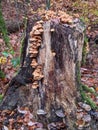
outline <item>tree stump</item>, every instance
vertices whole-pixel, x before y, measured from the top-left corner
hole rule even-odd
[[[0,109],[8,109],[12,110],[18,106],[26,106],[30,107],[35,118],[41,122],[47,127],[47,123],[48,124],[52,122],[62,122],[68,125],[68,130],[74,130],[75,128],[73,127],[75,120],[76,104],[75,104],[77,96],[79,84],[79,80],[78,76],[79,68],[81,62],[82,56],[82,51],[84,40],[84,33],[83,35],[84,28],[81,23],[78,19],[73,20],[72,24],[62,23],[58,20],[54,19],[55,20],[45,21],[46,22],[40,21],[36,22],[31,32],[29,37],[24,44],[23,54],[23,61],[21,65],[21,67],[18,73],[12,80],[9,85],[9,87],[1,104]]]

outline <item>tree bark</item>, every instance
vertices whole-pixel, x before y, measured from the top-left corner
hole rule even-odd
[[[26,55],[23,55],[23,60],[19,73],[14,77],[9,85],[9,87],[1,104],[0,108],[3,109],[13,109],[17,107],[18,106],[28,106],[32,109],[33,113],[34,116],[45,125],[46,127],[49,122],[57,122],[62,121],[63,123],[68,122],[67,124],[68,126],[68,130],[74,130],[75,128],[73,127],[75,120],[74,121],[76,109],[76,100],[78,91],[79,83],[80,82],[78,76],[79,68],[81,63],[82,55],[82,51],[84,40],[84,33],[83,35],[84,28],[85,27],[81,26],[81,23],[78,19],[78,22],[73,22],[75,23],[71,25],[56,23],[58,22],[52,21],[50,22],[48,21],[43,24],[43,28],[44,32],[40,36],[42,41],[40,47],[38,48],[38,52],[36,56],[31,56],[33,55],[29,53],[30,47],[31,49],[32,44],[30,40],[26,39],[26,41],[24,44],[24,48],[23,53]],[[33,60],[36,59],[37,61],[37,67],[35,68],[31,66],[32,60]],[[36,72],[39,66],[41,71],[40,74],[40,80],[38,77]],[[36,85],[33,83],[37,83],[38,85],[37,87],[33,86]]]

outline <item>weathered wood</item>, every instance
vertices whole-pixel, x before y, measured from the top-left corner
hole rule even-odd
[[[82,50],[84,38],[83,30],[84,30],[83,26],[81,26],[81,22],[79,21],[75,23],[72,25],[63,24],[59,24],[58,22],[53,21],[49,22],[45,22],[43,26],[44,30],[43,35],[41,35],[42,41],[40,48],[38,49],[38,53],[36,58],[37,62],[42,68],[42,72],[44,76],[44,77],[39,80],[38,81],[38,87],[35,89],[27,85],[30,83],[35,82],[33,73],[34,75],[35,68],[32,68],[31,65],[32,59],[29,54],[28,51],[30,48],[31,44],[30,42],[26,43],[26,51],[25,49],[26,54],[20,70],[18,74],[16,76],[11,82],[7,91],[4,99],[0,107],[2,109],[12,109],[16,107],[17,106],[21,106],[25,105],[30,107],[32,110],[35,117],[37,116],[37,119],[42,122],[46,125],[50,122],[55,122],[62,121],[63,123],[67,120],[69,128],[67,129],[72,130],[76,129],[73,126],[75,118],[76,104],[75,104],[77,96],[78,84],[79,83],[78,78],[78,72],[82,57]],[[51,29],[55,30],[51,32]],[[41,110],[43,114],[40,113]]]

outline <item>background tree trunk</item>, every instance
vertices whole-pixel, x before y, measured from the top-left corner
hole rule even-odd
[[[41,39],[41,45],[38,50],[38,52],[36,56],[32,57],[28,50],[30,50],[32,44],[31,41],[26,38],[24,43],[23,56],[23,61],[20,70],[17,75],[13,78],[11,82],[3,100],[0,107],[2,109],[13,109],[17,107],[18,106],[29,106],[32,110],[33,115],[40,121],[44,124],[44,126],[48,124],[50,122],[55,122],[62,121],[64,124],[67,120],[68,128],[70,130],[74,130],[75,128],[73,127],[75,115],[76,108],[76,104],[75,104],[77,96],[79,81],[78,75],[80,64],[82,57],[82,51],[84,40],[84,34],[83,36],[84,27],[82,26],[80,21],[77,22],[72,25],[62,24],[60,24],[56,22],[55,21],[50,23],[49,21],[43,24],[43,28],[44,30],[43,34],[40,35]],[[41,74],[39,75],[43,76],[40,79],[36,79],[35,74],[38,66],[42,67],[41,68]],[[38,64],[36,68],[32,67],[31,64],[33,59],[36,59]],[[35,87],[34,86],[35,81],[38,85],[39,86]],[[33,86],[32,84],[33,81]]]

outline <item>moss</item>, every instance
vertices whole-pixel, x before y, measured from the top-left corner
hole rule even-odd
[[[3,95],[1,93],[0,96],[0,104],[2,100],[3,99]]]
[[[83,90],[88,92],[93,93],[95,94],[95,90],[93,88],[89,88],[87,85],[83,85],[82,83],[82,86]]]
[[[80,91],[81,96],[83,101],[90,105],[92,109],[98,109],[97,105],[96,105],[92,99],[86,95],[85,91],[81,90],[83,91]]]
[[[98,107],[95,103],[90,97],[86,95],[86,91],[94,93],[93,92],[95,91],[93,91],[85,85],[81,84],[80,88],[80,92],[83,102],[85,102],[90,105],[92,109],[98,109]]]

